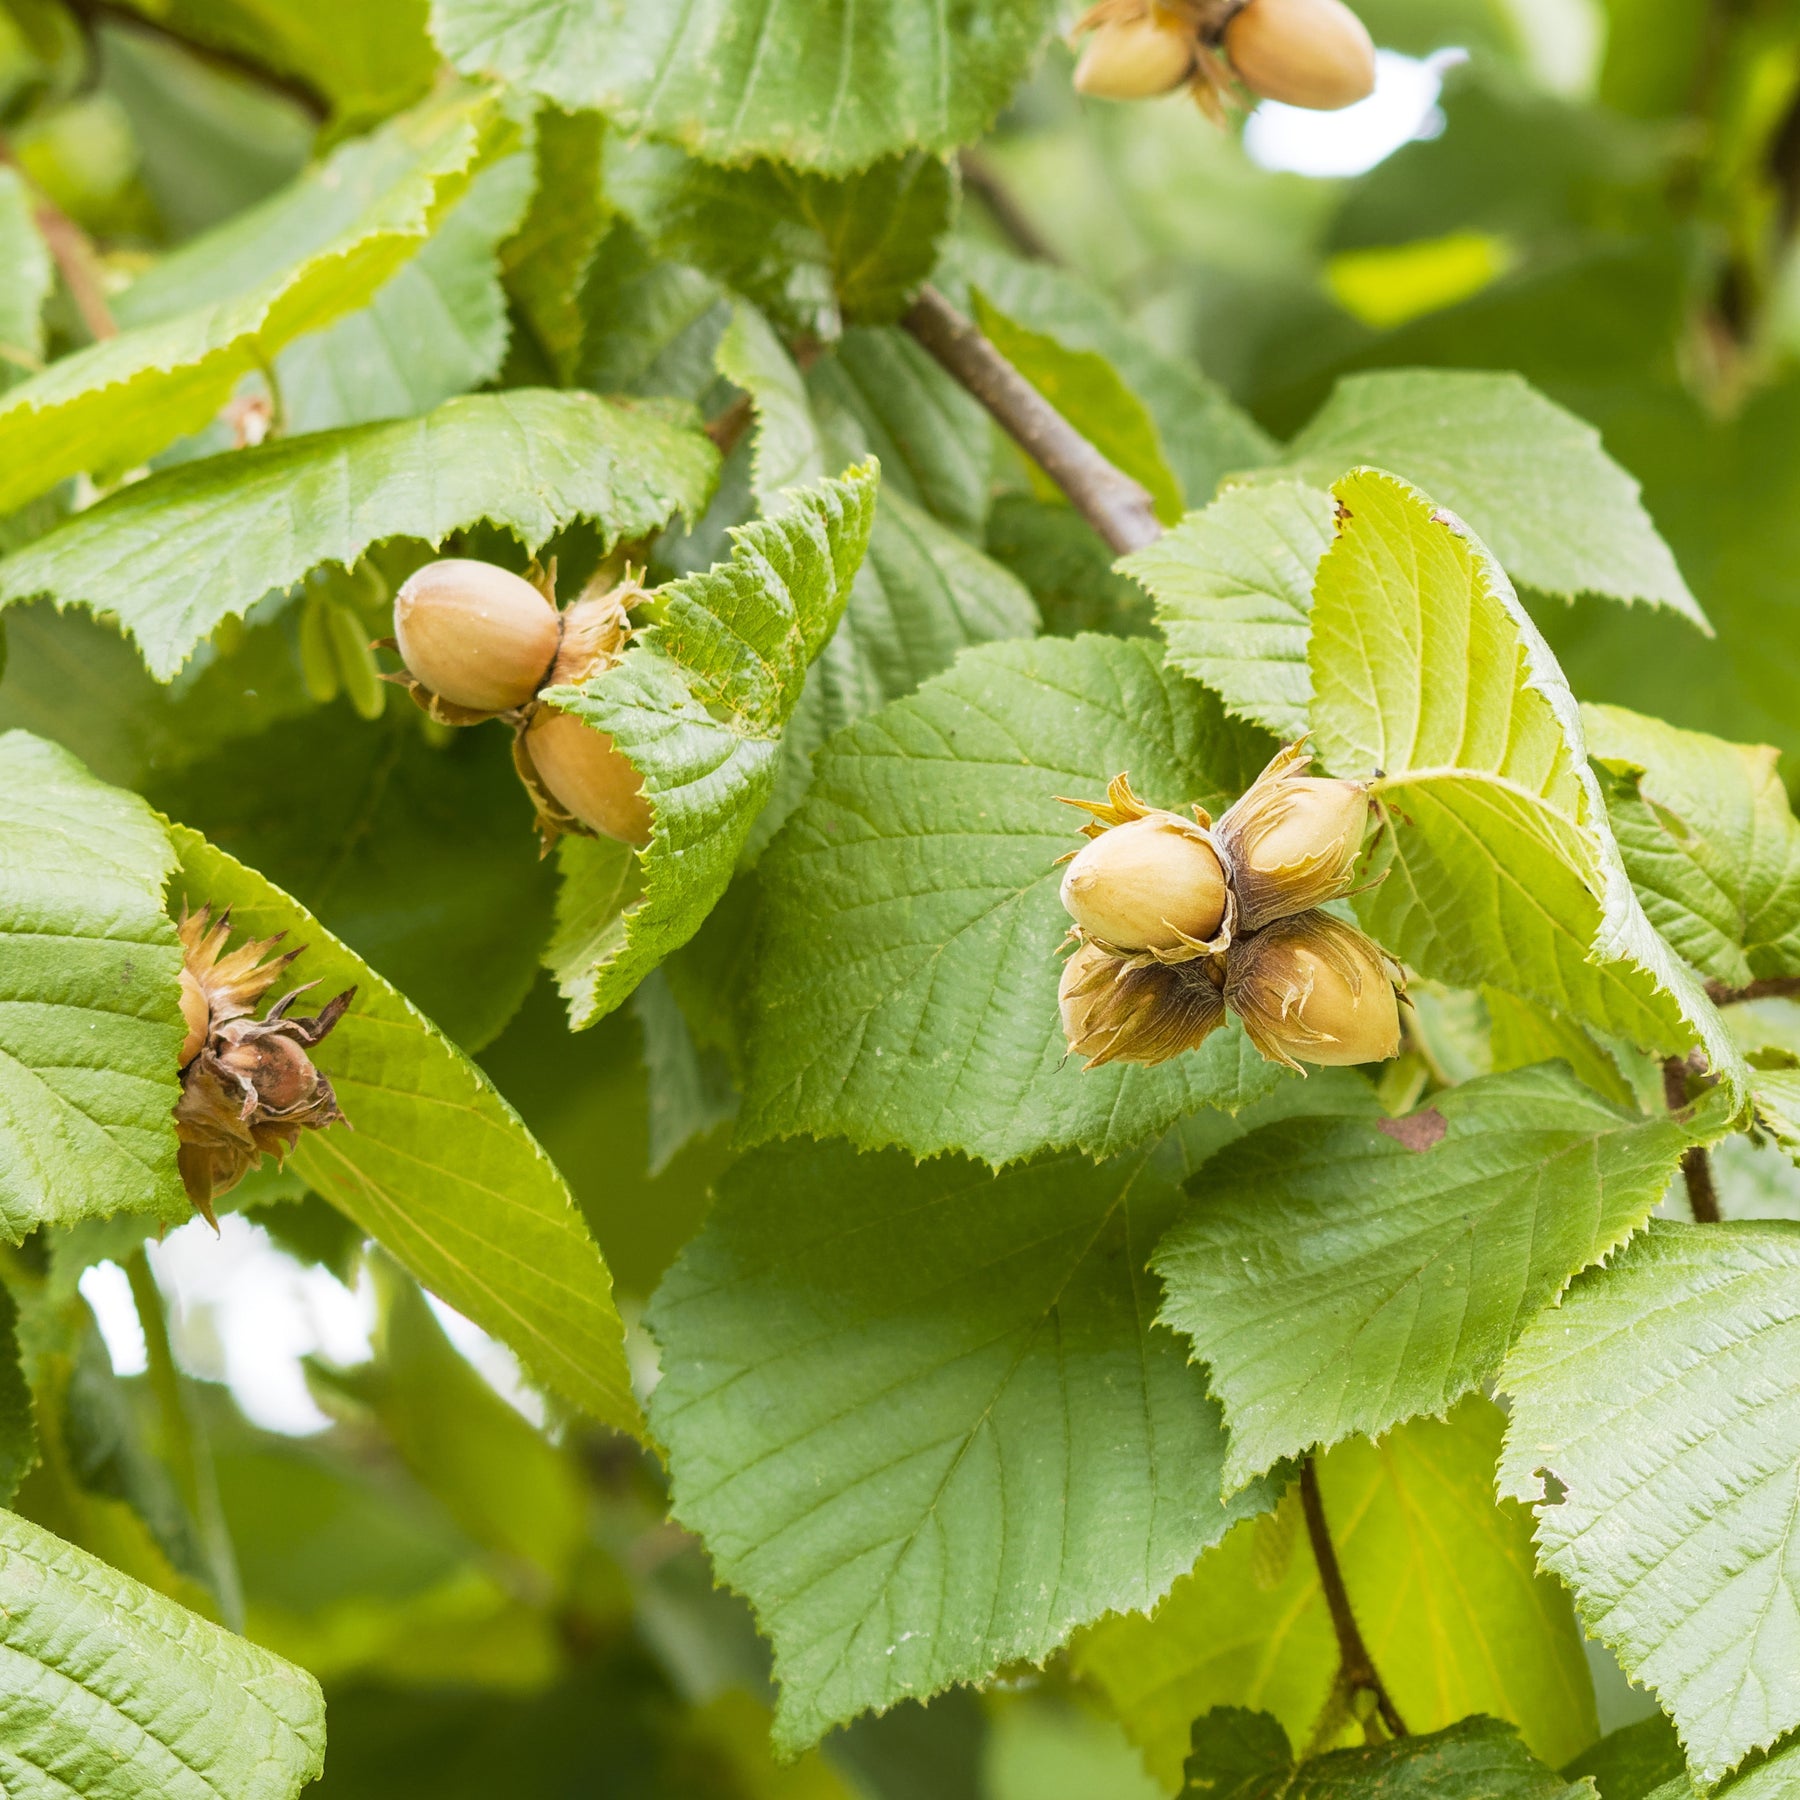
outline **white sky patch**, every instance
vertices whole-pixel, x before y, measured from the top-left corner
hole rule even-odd
[[[1376,89],[1367,99],[1335,112],[1319,112],[1264,100],[1246,123],[1243,142],[1250,157],[1264,168],[1318,177],[1352,176],[1364,173],[1409,142],[1439,136],[1446,122],[1437,104],[1446,71],[1467,59],[1465,50],[1446,49],[1420,60],[1387,50],[1378,50]]]
[[[312,1435],[331,1425],[308,1391],[301,1359],[315,1354],[343,1367],[370,1360],[376,1307],[372,1284],[364,1279],[351,1291],[321,1266],[300,1263],[277,1247],[264,1230],[239,1213],[223,1214],[218,1237],[198,1218],[149,1248],[150,1260],[165,1298],[173,1347],[180,1363],[199,1377],[225,1381],[245,1416],[262,1428],[292,1436]]]
[[[124,1378],[143,1374],[147,1368],[147,1347],[126,1271],[115,1262],[103,1261],[84,1269],[77,1286],[93,1312],[116,1375]]]
[[[450,1342],[502,1398],[537,1428],[544,1427],[547,1415],[542,1396],[530,1385],[513,1351],[428,1291],[424,1296]]]

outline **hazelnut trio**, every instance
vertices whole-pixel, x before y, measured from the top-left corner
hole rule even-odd
[[[1315,110],[1337,110],[1368,97],[1375,83],[1375,46],[1360,19],[1340,0],[1099,0],[1074,28],[1085,41],[1073,78],[1078,92],[1118,101],[1151,98],[1188,86],[1205,111],[1218,120],[1234,101],[1233,82],[1256,96]]]
[[[514,761],[534,803],[546,847],[564,832],[603,835],[641,848],[651,840],[652,819],[641,778],[609,734],[538,700],[543,688],[578,684],[619,662],[632,635],[626,608],[644,592],[630,580],[609,591],[585,594],[560,612],[554,601],[554,574],[528,579],[479,560],[452,558],[429,563],[405,581],[394,599],[394,644],[406,667],[395,679],[438,722],[461,727],[499,716],[515,725]]]
[[[1262,1056],[1288,1066],[1377,1062],[1398,1053],[1399,1027],[1395,982],[1384,954],[1361,933],[1316,909],[1350,891],[1368,819],[1369,793],[1364,783],[1310,777],[1305,748],[1296,743],[1280,751],[1247,792],[1215,823],[1197,806],[1192,820],[1144,805],[1122,774],[1111,783],[1106,802],[1070,801],[1091,815],[1088,845],[1071,858],[1061,888],[1077,947],[1064,969],[1058,994],[1068,1046],[1094,1066],[1117,1060],[1155,1064],[1194,1047],[1234,1013]]]

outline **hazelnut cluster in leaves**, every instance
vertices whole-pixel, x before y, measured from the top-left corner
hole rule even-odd
[[[614,587],[592,582],[572,604],[557,609],[554,567],[522,577],[484,561],[456,558],[435,561],[416,571],[395,594],[393,644],[406,666],[394,679],[439,723],[462,727],[498,717],[514,725],[514,763],[532,798],[546,848],[562,834],[602,835],[639,847],[650,841],[652,820],[639,775],[607,734],[537,698],[544,688],[577,684],[619,662],[631,638],[628,608],[646,593],[630,576]]]
[[[1105,802],[1068,801],[1092,815],[1087,846],[1070,857],[1061,890],[1075,943],[1060,980],[1061,1015],[1069,1047],[1092,1067],[1115,1061],[1157,1064],[1195,1047],[1234,1013],[1263,1057],[1298,1070],[1302,1063],[1345,1065],[1387,1060],[1399,1051],[1397,975],[1382,951],[1362,933],[1318,908],[1350,891],[1368,820],[1367,784],[1310,777],[1302,744],[1282,749],[1245,794],[1215,823],[1196,805],[1193,818],[1145,806],[1122,773],[1112,781]]]
[[[231,1189],[269,1153],[279,1162],[295,1147],[301,1131],[346,1122],[329,1079],[314,1066],[309,1054],[332,1030],[354,999],[354,987],[338,994],[314,1018],[290,1018],[289,1009],[310,983],[289,991],[258,1020],[254,1009],[305,947],[272,956],[281,935],[227,949],[232,933],[229,909],[214,918],[209,906],[185,913],[178,928],[184,952],[180,1000],[187,1031],[180,1052],[182,1094],[175,1110],[179,1171],[192,1205],[216,1226],[212,1201]]]
[[[1240,91],[1313,110],[1338,110],[1365,98],[1374,90],[1375,50],[1365,26],[1341,0],[1099,0],[1074,28],[1083,45],[1073,80],[1079,92],[1101,98],[1126,100],[1156,97],[1187,87],[1208,116],[1222,123],[1228,107],[1240,104]]]

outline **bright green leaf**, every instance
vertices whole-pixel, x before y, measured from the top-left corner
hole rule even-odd
[[[1517,1724],[1533,1753],[1555,1766],[1592,1742],[1596,1728],[1592,1685],[1569,1598],[1554,1580],[1535,1571],[1527,1509],[1494,1498],[1493,1477],[1505,1417],[1488,1400],[1471,1396],[1443,1420],[1416,1419],[1388,1434],[1379,1445],[1350,1440],[1319,1458],[1321,1497],[1351,1604],[1368,1647],[1409,1729],[1426,1733],[1481,1711]],[[1309,1741],[1336,1671],[1338,1651],[1293,1488],[1274,1513],[1239,1527],[1180,1582],[1153,1617],[1109,1619],[1077,1639],[1076,1670],[1101,1691],[1166,1788],[1179,1783],[1191,1719],[1213,1706],[1236,1705],[1273,1711],[1295,1741]]]
[[[1752,1089],[1758,1121],[1796,1162],[1800,1162],[1800,1066],[1753,1070]]]
[[[1657,934],[1631,890],[1585,750],[1577,707],[1554,659],[1487,550],[1416,490],[1372,469],[1347,476],[1333,489],[1346,516],[1318,571],[1310,651],[1315,739],[1326,763],[1339,775],[1381,774],[1375,785],[1390,827],[1380,851],[1385,878],[1358,900],[1358,912],[1374,936],[1422,973],[1456,986],[1489,985],[1525,995],[1613,1037],[1670,1054],[1701,1045],[1732,1091],[1742,1094],[1743,1063],[1700,982]]]
[[[677,1517],[703,1535],[722,1578],[749,1596],[776,1651],[778,1742],[797,1748],[858,1711],[989,1676],[1005,1662],[1042,1659],[1079,1625],[1111,1610],[1149,1607],[1233,1521],[1268,1504],[1260,1487],[1224,1506],[1216,1500],[1224,1442],[1201,1376],[1152,1323],[1153,1295],[1139,1269],[1179,1196],[1142,1153],[1097,1166],[1076,1155],[996,1176],[959,1158],[918,1166],[901,1153],[862,1159],[841,1144],[763,1151],[732,1168],[702,1232],[664,1282],[648,1317],[665,1357],[652,1420],[671,1457]]]
[[[1171,664],[1217,691],[1230,711],[1291,740],[1307,732],[1313,685],[1307,659],[1315,571],[1334,534],[1331,497],[1310,487],[1285,483],[1231,490],[1120,565],[1154,597]]]
[[[177,1000],[181,952],[162,897],[174,856],[154,815],[139,798],[97,782],[67,751],[21,731],[0,735],[0,1233],[16,1243],[39,1224],[63,1224],[126,1210],[181,1220],[189,1211],[176,1168],[172,1112],[179,1096],[178,1061],[183,1030]]]
[[[1069,923],[1057,897],[1059,859],[1078,846],[1077,818],[1056,796],[1096,797],[1121,770],[1156,804],[1220,809],[1255,778],[1273,746],[1261,732],[1229,720],[1207,692],[1165,668],[1153,643],[1088,637],[976,647],[918,691],[844,731],[817,756],[814,788],[763,861],[765,926],[742,1132],[752,1141],[797,1132],[842,1133],[863,1146],[897,1143],[922,1156],[954,1148],[996,1164],[1074,1144],[1099,1154],[1136,1144],[1200,1105],[1236,1109],[1274,1088],[1283,1073],[1257,1056],[1235,1024],[1213,1034],[1199,1050],[1155,1069],[1116,1064],[1088,1072],[1067,1056],[1057,1008],[1058,949]]]
[[[1052,27],[1054,10],[1043,0],[971,0],[953,14],[929,0],[709,0],[673,9],[614,0],[434,0],[432,30],[448,58],[465,72],[490,72],[568,107],[605,111],[624,127],[673,140],[697,155],[722,163],[765,155],[805,169],[842,173],[916,147],[943,152],[980,134],[1010,97]]]
[[[1670,607],[1705,627],[1704,615],[1642,505],[1637,482],[1604,452],[1598,431],[1540,394],[1516,373],[1421,370],[1387,370],[1344,377],[1325,406],[1287,448],[1281,466],[1314,486],[1328,486],[1354,465],[1369,464],[1391,470],[1451,507],[1487,542],[1514,581],[1540,592],[1572,598],[1583,593]]]
[[[371,544],[399,535],[439,543],[451,532],[485,519],[504,527],[533,550],[572,518],[594,519],[608,543],[648,535],[679,509],[694,518],[703,507],[718,465],[707,440],[648,411],[626,411],[586,394],[517,390],[451,401],[425,417],[279,441],[174,468],[134,484],[0,564],[0,602],[41,593],[119,613],[155,674],[167,680],[222,619],[241,614],[266,592],[290,586],[322,562],[352,565]]]
[[[1513,1407],[1499,1481],[1503,1492],[1535,1504],[1543,1563],[1570,1585],[1588,1629],[1614,1650],[1628,1674],[1652,1689],[1678,1725],[1696,1780],[1713,1784],[1750,1752],[1800,1724],[1800,1567],[1800,1382],[1800,1226],[1779,1222],[1698,1226],[1655,1221],[1607,1269],[1590,1272],[1524,1333],[1501,1377]]]
[[[606,1423],[630,1430],[638,1426],[609,1275],[558,1172],[490,1082],[404,998],[283,892],[183,826],[171,828],[182,862],[176,885],[189,905],[231,906],[235,927],[255,937],[285,931],[289,945],[307,947],[296,973],[326,997],[354,984],[356,1001],[316,1055],[352,1127],[305,1133],[290,1165],[320,1194],[393,1253],[424,1285],[514,1349],[533,1376]]]
[[[443,212],[464,192],[502,124],[491,95],[453,93],[395,121],[375,139],[349,144],[297,186],[206,236],[141,279],[115,308],[123,324],[137,317],[155,319],[66,356],[0,400],[0,514],[85,469],[107,480],[212,419],[242,376],[269,362],[286,343],[363,304],[426,241]]]
[[[10,1505],[22,1479],[39,1459],[31,1389],[21,1361],[18,1333],[18,1307],[10,1291],[0,1285],[0,1504]]]
[[[317,1684],[308,1673],[217,1627],[14,1513],[0,1513],[0,1648],[9,1672],[0,1686],[0,1785],[18,1800],[60,1800],[68,1794],[153,1794],[171,1800],[290,1800],[322,1770],[325,1746],[324,1703]]]
[[[578,1028],[614,1009],[661,958],[691,937],[722,894],[775,781],[784,728],[799,701],[807,670],[835,630],[868,543],[880,472],[862,464],[841,478],[794,494],[781,516],[736,529],[731,560],[658,589],[656,622],[638,634],[633,653],[580,688],[548,688],[542,698],[607,733],[642,776],[654,819],[653,839],[641,854],[610,840],[569,838],[561,852],[565,883],[548,960]]]
[[[13,167],[0,165],[0,392],[40,365],[44,352],[43,308],[54,286],[55,274],[49,251],[36,227],[30,193],[21,174]]]
[[[1734,744],[1614,707],[1584,707],[1583,724],[1591,756],[1617,777],[1607,801],[1614,832],[1644,909],[1663,936],[1700,972],[1736,987],[1756,979],[1800,974],[1800,832],[1779,773],[1774,748]]]
[[[1489,1022],[1489,1047],[1493,1072],[1504,1072],[1548,1061],[1564,1061],[1583,1084],[1621,1107],[1636,1108],[1639,1100],[1620,1066],[1621,1047],[1605,1045],[1577,1021],[1540,1004],[1492,987],[1482,991],[1481,1002]]]
[[[1690,1136],[1679,1123],[1610,1106],[1556,1063],[1465,1082],[1403,1120],[1304,1119],[1268,1126],[1222,1151],[1189,1184],[1197,1202],[1158,1248],[1153,1265],[1167,1287],[1162,1319],[1188,1337],[1208,1370],[1229,1423],[1228,1489],[1288,1458],[1358,1433],[1376,1437],[1411,1415],[1440,1413],[1497,1369],[1519,1328],[1559,1295],[1578,1270],[1605,1259],[1641,1225],[1662,1198]]]

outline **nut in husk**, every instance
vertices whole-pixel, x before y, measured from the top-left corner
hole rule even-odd
[[[1185,9],[1162,5],[1156,0],[1110,0],[1092,10],[1075,29],[1085,40],[1072,80],[1077,91],[1096,98],[1127,101],[1169,94],[1187,82],[1194,73],[1200,44],[1193,21]]]
[[[1222,41],[1233,72],[1255,95],[1312,110],[1339,110],[1371,95],[1376,75],[1375,47],[1362,21],[1340,0],[1249,0],[1226,22]]]
[[[407,668],[400,679],[429,714],[443,723],[466,726],[528,705],[549,674],[561,642],[562,620],[542,586],[495,565],[454,557],[433,562],[416,571],[401,587],[394,600],[395,644]]]
[[[1061,901],[1085,938],[1124,952],[1148,952],[1162,960],[1184,960],[1221,949],[1230,901],[1223,868],[1214,848],[1203,811],[1193,819],[1146,806],[1132,791],[1123,773],[1110,784],[1106,803],[1067,801],[1094,816],[1084,830],[1091,841],[1071,858],[1061,886]]]
[[[1301,1063],[1338,1066],[1385,1061],[1398,1053],[1400,1036],[1397,992],[1392,968],[1381,950],[1359,931],[1326,914],[1313,912],[1283,919],[1233,944],[1225,967],[1224,1004],[1241,1019],[1252,1044],[1267,1059],[1301,1071]]]
[[[179,928],[184,951],[181,1007],[189,1030],[182,1049],[182,1094],[175,1110],[179,1169],[193,1206],[215,1224],[212,1201],[232,1188],[268,1153],[280,1160],[296,1145],[300,1131],[346,1121],[328,1079],[314,1067],[309,1054],[330,1032],[351,1003],[355,989],[339,994],[315,1018],[291,1018],[287,1011],[305,987],[290,991],[257,1020],[254,1008],[301,951],[272,955],[280,937],[249,941],[230,951],[230,912],[214,917],[204,908],[184,915]]]
[[[1216,959],[1198,959],[1172,964],[1141,957],[1121,957],[1094,942],[1080,943],[1063,967],[1059,985],[1061,1018],[1070,1053],[1086,1058],[1086,1069],[1117,1061],[1156,1065],[1197,1046],[1226,1020],[1219,982],[1223,977]]]
[[[1300,743],[1281,749],[1250,788],[1219,820],[1212,833],[1225,858],[1236,902],[1236,927],[1243,932],[1253,932],[1278,919],[1311,910],[1351,890],[1369,813],[1369,789],[1366,783],[1310,777],[1304,773],[1311,760]]]

